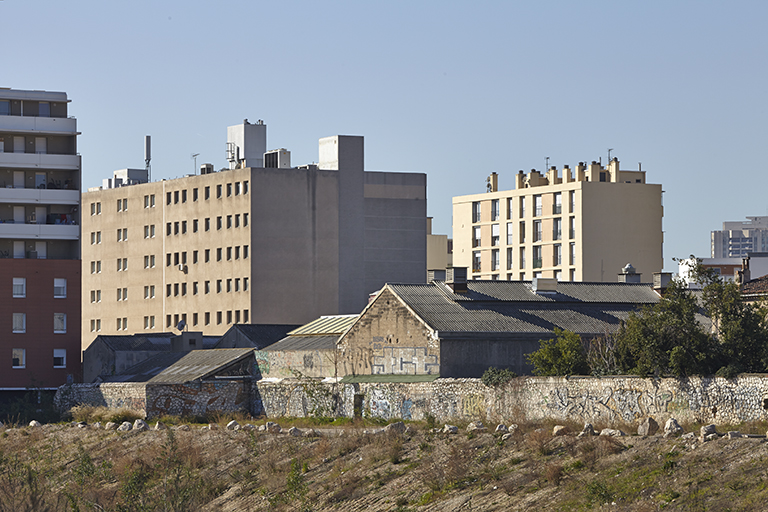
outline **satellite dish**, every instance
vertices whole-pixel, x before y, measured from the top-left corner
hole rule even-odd
[[[176,327],[180,332],[183,331],[183,330],[186,325],[186,323],[184,319],[181,319],[179,323],[178,323]]]

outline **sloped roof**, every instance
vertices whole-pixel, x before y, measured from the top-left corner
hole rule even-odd
[[[252,343],[254,347],[264,347],[274,343],[287,335],[291,331],[301,326],[295,324],[235,324],[230,328],[239,330],[245,338],[246,338]],[[225,334],[219,340],[215,347],[220,347],[222,341],[226,339],[227,335]]]
[[[107,346],[115,351],[171,351],[171,338],[178,335],[174,333],[158,333],[151,335],[99,335],[96,339],[101,341]],[[203,336],[203,348],[212,348],[219,340],[219,336]]]
[[[330,350],[335,348],[339,336],[335,335],[325,336],[320,335],[316,336],[289,336],[263,349],[265,351],[309,350]]]
[[[354,314],[352,315],[339,315],[323,316],[288,333],[289,336],[302,335],[302,336],[315,335],[341,335],[356,321],[359,315]]]
[[[111,382],[136,382],[172,384],[184,383],[206,378],[234,363],[253,354],[253,349],[208,349],[185,352],[166,352],[153,356],[118,375],[107,377],[104,381]]]
[[[439,332],[441,337],[466,333],[550,333],[555,327],[583,334],[600,334],[612,330],[633,311],[644,305],[653,305],[660,299],[649,284],[602,283],[557,283],[557,293],[534,293],[531,282],[517,281],[467,281],[468,292],[463,294],[456,294],[442,282],[419,285],[395,284],[389,286],[409,307],[433,329]]]
[[[745,282],[742,288],[742,295],[759,295],[768,294],[768,275]]]

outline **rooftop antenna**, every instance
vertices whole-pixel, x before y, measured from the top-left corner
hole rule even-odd
[[[549,170],[549,163],[550,157],[546,157],[545,160],[545,172]]]
[[[197,170],[197,165],[196,161],[197,157],[201,154],[197,153],[193,153],[192,155],[191,153],[191,157],[194,161],[194,163],[193,174],[197,175],[196,174]]]
[[[611,153],[613,150],[613,148],[608,148],[608,161],[609,165],[611,161]]]
[[[151,164],[150,166],[151,158],[151,136],[146,134],[145,139],[145,149],[144,153],[145,161],[145,168],[147,172],[148,178],[148,182],[151,182]]]

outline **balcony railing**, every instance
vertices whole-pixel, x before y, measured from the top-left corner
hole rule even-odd
[[[538,268],[542,268],[542,259],[534,259],[533,262],[533,268],[538,269]]]

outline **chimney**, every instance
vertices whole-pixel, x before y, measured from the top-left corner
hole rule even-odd
[[[618,282],[623,283],[641,283],[641,273],[637,273],[635,268],[629,262],[622,270],[618,275]]]
[[[171,337],[171,352],[184,352],[194,350],[198,350],[203,348],[202,339],[203,332],[182,331],[180,335]]]
[[[748,256],[742,259],[742,266],[741,270],[736,270],[735,281],[736,283],[742,290],[745,283],[751,279],[749,261],[751,257]]]
[[[486,180],[487,186],[487,192],[498,192],[498,175],[496,172],[492,172]]]
[[[448,280],[446,284],[452,289],[454,293],[462,294],[468,292],[467,281],[467,267],[452,267],[454,268],[448,269],[449,275],[447,276]]]
[[[672,274],[669,272],[654,272],[653,275],[653,288],[659,295],[663,295],[664,292],[669,285],[672,279]]]
[[[433,270],[427,270],[427,282],[430,283],[434,281],[445,281],[447,277],[446,269],[437,269]]]
[[[554,278],[544,278],[540,277],[538,278],[534,278],[532,282],[532,288],[534,292],[538,294],[545,293],[557,293],[557,280]]]

